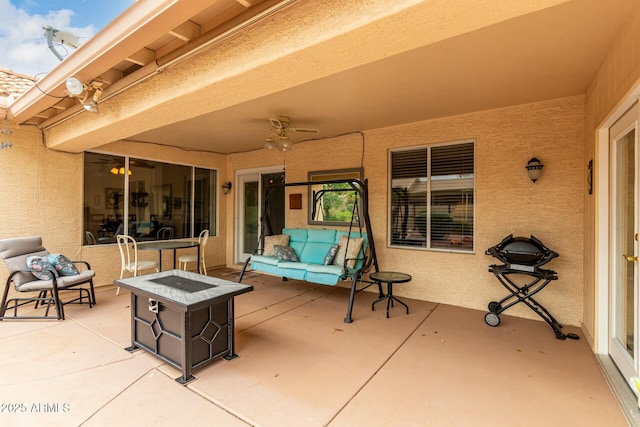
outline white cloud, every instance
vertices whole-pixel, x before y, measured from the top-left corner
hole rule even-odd
[[[93,24],[83,28],[71,27],[71,19],[74,14],[73,10],[65,9],[49,12],[45,15],[28,15],[24,10],[16,8],[9,0],[0,0],[0,53],[0,67],[9,69],[15,72],[33,76],[42,73],[47,73],[60,63],[59,59],[49,50],[43,27],[50,26],[59,30],[66,31],[79,37],[81,44],[96,33]],[[65,57],[72,53],[73,49],[57,45],[56,49]]]

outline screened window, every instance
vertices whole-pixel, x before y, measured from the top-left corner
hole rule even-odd
[[[474,183],[475,145],[473,141],[390,151],[391,196],[389,223],[391,246],[467,251],[474,251]]]
[[[208,229],[211,236],[216,234],[216,201],[217,175],[215,170],[211,170],[141,159],[93,153],[84,153],[84,231],[83,240],[85,245],[114,243],[116,234],[127,234],[134,237],[139,241],[175,239],[197,237],[201,230]]]
[[[357,194],[348,183],[322,183],[309,186],[309,214],[308,223],[311,224],[335,226],[347,226],[353,222],[359,222],[358,209],[354,206],[357,200]],[[342,170],[318,171],[308,173],[308,182],[321,182],[353,179],[360,180],[362,175],[362,169],[346,169]]]

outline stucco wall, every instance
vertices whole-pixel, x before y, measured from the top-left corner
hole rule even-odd
[[[12,123],[13,149],[0,151],[0,179],[4,187],[0,195],[0,238],[16,237],[30,235],[41,235],[45,247],[51,252],[63,253],[72,259],[80,259],[88,261],[96,272],[95,285],[110,285],[120,275],[120,260],[117,245],[82,246],[83,178],[82,155],[65,153],[45,148],[42,142],[40,133],[35,127],[17,126]],[[118,154],[209,168],[218,170],[220,183],[225,175],[225,156],[211,153],[190,152],[173,148],[130,142],[117,142],[101,148],[101,152]],[[208,239],[205,255],[208,268],[225,265],[226,219],[225,197],[219,195],[220,210],[218,235]],[[154,251],[141,251],[140,258],[156,260],[158,254]],[[163,265],[172,265],[172,252],[166,252],[163,259]],[[6,269],[0,268],[0,280],[4,283],[7,277]]]
[[[640,10],[636,9],[633,15],[629,17],[629,22],[621,31],[586,96],[585,109],[585,157],[583,162],[585,166],[589,160],[594,159],[594,170],[595,190],[593,195],[585,195],[585,229],[584,234],[586,251],[585,252],[584,322],[583,329],[592,342],[597,338],[596,326],[598,322],[597,308],[598,304],[596,281],[597,267],[596,254],[602,244],[606,246],[607,242],[596,242],[596,212],[598,192],[606,182],[598,181],[597,171],[605,166],[596,153],[597,135],[597,130],[611,115],[616,109],[640,83]]]
[[[483,252],[510,233],[527,236],[533,234],[559,253],[561,257],[547,265],[558,272],[559,280],[549,285],[540,295],[539,299],[561,323],[577,325],[582,321],[584,178],[584,96],[567,98],[415,123],[365,132],[364,153],[365,176],[369,179],[373,231],[381,269],[405,271],[414,277],[411,283],[396,289],[398,295],[484,310],[489,301],[502,298],[508,293],[488,270],[488,265],[495,261]],[[387,247],[388,189],[388,150],[392,148],[466,139],[476,139],[476,250],[474,254],[465,254],[391,248]],[[286,156],[287,182],[305,181],[308,171],[359,167],[362,154],[362,137],[355,134],[337,138],[298,144]],[[229,155],[228,176],[231,180],[236,170],[282,164],[283,154],[261,150],[257,152]],[[527,177],[525,166],[530,157],[538,157],[545,165],[541,179],[534,185]],[[305,226],[306,211],[287,210],[286,226]],[[540,319],[526,307],[520,305],[510,309],[509,314]],[[227,260],[233,260],[233,233],[228,232]],[[233,215],[228,214],[227,226],[233,227]],[[306,206],[306,194],[303,190],[303,206]],[[302,191],[289,189],[289,193]]]
[[[582,321],[584,164],[584,96],[574,97],[410,124],[364,132],[364,169],[370,185],[373,230],[381,268],[404,271],[413,275],[414,281],[397,289],[398,295],[484,310],[489,301],[501,298],[507,292],[486,268],[494,261],[483,252],[508,234],[536,236],[562,255],[548,266],[558,272],[560,278],[540,294],[540,300],[563,323],[576,325]],[[474,255],[387,248],[388,176],[388,150],[392,148],[466,139],[476,139],[476,250]],[[50,250],[89,261],[97,272],[97,285],[109,284],[119,275],[119,261],[116,246],[82,247],[82,156],[44,149],[38,130],[28,127],[14,127],[14,148],[0,152],[0,177],[3,183],[0,235],[5,238],[39,233]],[[298,144],[288,154],[263,150],[226,157],[216,154],[187,152],[175,149],[128,142],[117,142],[104,147],[103,151],[219,169],[221,182],[234,179],[237,170],[285,163],[289,182],[306,180],[308,171],[359,167],[362,156],[363,141],[359,133],[336,138]],[[233,263],[235,203],[233,192],[227,196],[220,195],[219,236],[208,240],[207,265],[213,266]],[[524,166],[534,155],[546,164],[541,178],[535,185],[528,179]],[[305,226],[306,211],[288,211],[287,226]],[[519,306],[509,310],[511,314],[540,319],[529,310]],[[6,280],[6,271],[1,271],[0,280]]]

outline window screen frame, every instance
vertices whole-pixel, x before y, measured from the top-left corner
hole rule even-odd
[[[466,254],[476,254],[476,231],[477,225],[476,208],[477,144],[475,139],[463,139],[465,140],[434,143],[395,148],[388,151],[388,189],[387,246],[391,248],[411,249],[416,250],[459,253]],[[472,215],[471,233],[465,237],[471,237],[471,243],[465,240],[465,246],[458,247],[453,244],[443,245],[443,248],[433,244],[431,225],[433,212],[433,197],[432,152],[434,148],[459,145],[472,144],[473,160],[472,164],[473,170],[471,174],[459,174],[459,180],[473,180],[468,194],[472,196],[472,206],[465,207]],[[404,209],[411,212],[408,194],[401,192],[407,188],[394,191],[394,153],[424,151],[425,157],[425,179],[418,182],[426,188],[424,200],[424,207],[426,211],[424,239],[422,241],[416,230],[415,213],[413,223],[404,230],[409,237],[412,233],[416,237],[414,241],[410,238],[398,239],[398,232],[402,233],[402,227],[398,231],[398,211],[394,212],[394,208],[398,208],[398,204],[404,204]],[[418,160],[415,171],[408,171],[407,178],[414,172],[416,179],[419,174],[421,165]],[[401,197],[406,197],[408,201],[401,203],[397,202]],[[396,170],[395,176],[403,175]],[[405,220],[405,226],[412,221]],[[407,242],[403,244],[399,240]],[[416,185],[417,180],[412,184]]]
[[[365,171],[361,168],[346,168],[344,169],[327,170],[317,171],[312,171],[308,172],[308,182],[336,180],[337,179],[351,179],[362,180]],[[350,221],[345,221],[317,220],[312,217],[313,210],[313,186],[309,184],[307,198],[308,202],[307,221],[308,225],[338,226],[342,226],[346,227],[353,223]],[[359,216],[354,217],[356,218],[350,217],[355,225],[359,224]],[[362,213],[361,205],[361,201],[358,197],[358,213]],[[345,192],[351,192],[354,190],[345,189]]]
[[[100,225],[96,225],[96,221],[105,224],[114,215],[114,222],[121,222],[119,233],[130,234],[138,240],[138,226],[151,225],[154,218],[163,226],[165,222],[174,221],[166,224],[182,231],[169,239],[188,239],[197,238],[202,228],[206,226],[210,231],[210,237],[219,236],[220,203],[219,198],[221,193],[218,185],[220,173],[218,169],[179,163],[153,160],[142,157],[107,153],[96,151],[83,152],[83,226],[82,246],[89,246],[111,244],[115,243],[115,233],[112,227],[106,229]],[[183,180],[172,186],[162,182],[154,187],[152,180],[141,185],[135,167],[144,168],[143,164],[154,167],[158,166],[186,168],[187,173],[181,176]],[[93,189],[88,190],[87,173],[93,169],[88,166],[87,156],[93,156],[97,164],[104,162],[107,169],[99,172],[112,179],[108,169],[113,164],[122,165],[123,173],[115,175],[121,182],[116,185],[109,185],[105,191],[99,189],[104,179],[98,179],[97,184],[91,183]],[[118,213],[121,218],[117,218],[115,207],[109,205],[109,192],[117,191],[121,198]],[[156,186],[168,200],[154,201],[150,195]],[[90,231],[96,239],[96,244],[87,241],[86,231]],[[138,209],[146,213],[143,217],[138,218]],[[207,193],[205,199],[200,200],[198,196],[204,195],[203,190]],[[195,194],[195,188],[200,185],[200,194]],[[91,208],[98,211],[93,214],[89,213]],[[172,213],[178,213],[177,218],[172,218]],[[87,191],[92,194],[87,200]],[[207,206],[200,206],[204,200]],[[139,230],[147,231],[146,226]],[[101,230],[107,237],[101,236]],[[163,206],[161,213],[159,206]]]

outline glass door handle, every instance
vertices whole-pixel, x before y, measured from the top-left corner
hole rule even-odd
[[[623,256],[627,261],[631,262],[638,261],[638,256],[633,256],[623,255]]]

